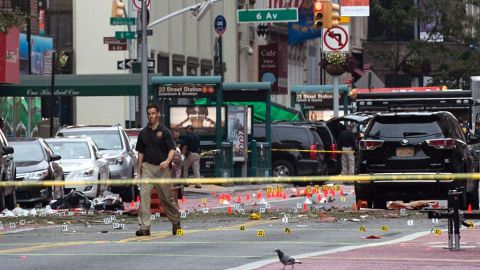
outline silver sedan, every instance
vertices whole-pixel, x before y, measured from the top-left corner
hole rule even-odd
[[[83,192],[88,198],[94,198],[101,194],[101,193],[105,188],[99,185],[68,185],[68,180],[94,180],[109,179],[109,169],[107,160],[103,158],[102,154],[98,150],[94,142],[88,137],[67,137],[63,138],[52,138],[46,139],[46,141],[54,152],[54,153],[62,156],[61,162],[64,170],[64,174],[66,183],[65,188],[66,190],[73,189]]]

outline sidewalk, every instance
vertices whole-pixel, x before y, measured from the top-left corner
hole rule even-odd
[[[345,270],[386,269],[390,270],[411,269],[463,269],[467,270],[480,268],[480,231],[477,229],[464,229],[461,233],[461,251],[451,251],[447,249],[447,235],[445,231],[439,236],[427,232],[410,236],[414,239],[400,239],[398,243],[383,244],[381,243],[372,243],[376,240],[366,240],[366,245],[360,248],[352,246],[321,252],[301,255],[289,254],[297,259],[302,261],[302,264],[295,264],[294,269],[298,270],[307,269],[326,269]],[[275,269],[282,269],[283,265],[279,262],[273,262],[263,266],[239,268],[237,269],[260,269],[264,270]],[[283,251],[288,254],[288,246]],[[290,269],[288,265],[285,269]]]

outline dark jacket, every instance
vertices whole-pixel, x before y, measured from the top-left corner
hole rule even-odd
[[[352,149],[356,150],[357,148],[357,144],[356,140],[355,135],[352,130],[348,129],[344,129],[339,135],[338,141],[337,141],[339,149],[340,149],[343,147],[352,147]]]

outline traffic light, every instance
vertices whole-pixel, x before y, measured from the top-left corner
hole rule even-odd
[[[329,0],[315,0],[314,5],[314,27],[317,28],[331,28],[332,26],[332,2]]]
[[[340,21],[340,5],[332,3],[331,4],[331,27],[334,27],[339,25]]]
[[[315,0],[313,7],[314,7],[314,27],[317,28],[323,28],[325,23],[324,18],[324,13],[323,15],[324,9],[324,1],[320,0]]]
[[[125,3],[122,1],[124,0],[112,0],[112,12],[111,17],[116,18],[120,18],[125,17],[125,9],[124,11]]]

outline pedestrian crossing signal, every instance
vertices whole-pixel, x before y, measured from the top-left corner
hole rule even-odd
[[[116,18],[121,18],[126,17],[125,14],[125,9],[124,11],[125,3],[124,4],[123,0],[112,0],[112,12],[111,17]]]
[[[331,22],[331,26],[329,27],[335,27],[339,25],[340,23],[340,5],[332,3],[331,4],[331,10],[330,14],[331,18],[330,20]]]

